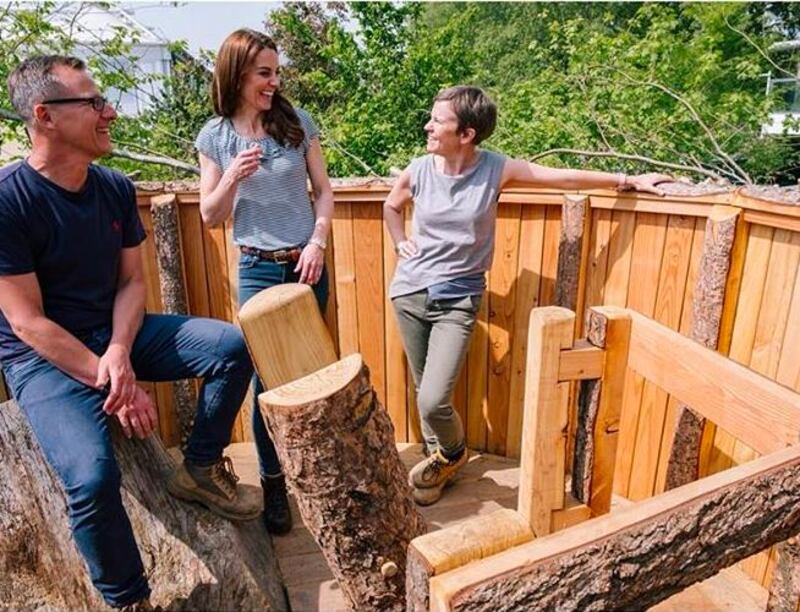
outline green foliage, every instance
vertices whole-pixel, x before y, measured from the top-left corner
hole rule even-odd
[[[799,167],[797,137],[762,137],[760,131],[778,100],[765,96],[766,74],[796,73],[796,54],[768,52],[771,43],[800,36],[800,5],[789,3],[494,3],[289,2],[267,15],[267,31],[275,38],[285,59],[283,87],[294,103],[309,110],[320,124],[325,152],[332,176],[385,174],[424,151],[423,129],[435,92],[456,83],[472,83],[486,88],[500,105],[499,129],[485,145],[513,156],[531,158],[553,149],[571,149],[578,152],[547,155],[542,163],[638,172],[658,168],[642,161],[592,157],[594,151],[664,161],[701,169],[732,180],[795,181]],[[138,117],[120,119],[114,138],[127,149],[196,163],[192,140],[212,111],[208,97],[210,54],[196,60],[178,43],[173,49],[174,70],[150,111]],[[67,29],[47,19],[56,4],[11,4],[0,10],[0,79],[31,49],[50,48],[68,52],[75,44]],[[133,33],[122,28],[101,42],[100,54],[91,60],[96,77],[104,86],[127,90],[148,86],[151,76],[130,73]],[[145,178],[169,178],[177,170],[114,157],[106,162]],[[20,127],[3,121],[0,137],[21,136]],[[0,107],[9,108],[2,91]]]

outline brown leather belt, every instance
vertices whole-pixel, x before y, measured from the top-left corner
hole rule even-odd
[[[266,251],[254,247],[244,246],[240,246],[240,251],[245,254],[256,256],[262,260],[280,263],[297,262],[302,251],[301,247],[296,247],[288,249],[283,249],[272,251]]]

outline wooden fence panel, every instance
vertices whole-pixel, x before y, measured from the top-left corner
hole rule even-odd
[[[705,228],[704,212],[714,203],[729,203],[744,208],[746,212],[729,277],[719,347],[732,358],[792,388],[800,389],[800,234],[797,230],[798,210],[733,195],[663,199],[595,192],[590,194],[589,253],[582,294],[586,305],[626,305],[687,334],[691,328],[691,305]],[[469,447],[519,456],[528,316],[532,307],[552,304],[555,293],[562,194],[514,188],[503,193],[499,207],[495,259],[487,277],[487,286],[463,374],[456,385],[454,404],[465,423]],[[373,185],[336,190],[335,214],[327,259],[332,291],[325,317],[341,355],[361,351],[372,373],[373,382],[394,422],[397,440],[420,440],[413,388],[387,292],[396,263],[391,241],[382,224],[380,205],[389,189]],[[615,490],[637,499],[662,491],[676,404],[662,391],[629,373],[621,423]],[[197,193],[184,193],[178,198],[190,313],[232,321],[236,311],[236,253],[228,228],[207,229],[200,220]],[[754,457],[753,451],[708,423],[702,474],[708,474]],[[152,386],[159,409],[161,431],[169,443],[175,443],[170,385]],[[148,290],[148,312],[161,310],[153,246],[148,239],[143,248]],[[744,564],[753,576],[766,580],[770,571],[768,554]],[[148,205],[152,193],[139,193],[140,211],[147,230],[152,230]],[[248,439],[250,429],[246,414],[236,425],[235,439]]]

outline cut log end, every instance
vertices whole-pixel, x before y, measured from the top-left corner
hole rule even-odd
[[[361,355],[356,353],[304,377],[290,382],[275,389],[265,392],[258,398],[261,406],[268,405],[287,407],[306,404],[323,399],[341,390],[357,377],[363,366],[363,359]]]

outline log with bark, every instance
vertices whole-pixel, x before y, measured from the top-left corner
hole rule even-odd
[[[151,206],[161,298],[164,313],[185,315],[189,314],[186,295],[186,287],[181,245],[178,203],[176,194],[166,194],[151,198]],[[175,412],[178,423],[181,449],[185,446],[193,426],[196,409],[196,395],[193,382],[189,380],[175,380],[172,385]]]
[[[401,610],[405,608],[405,576],[407,548],[411,540],[425,531],[425,525],[412,500],[406,474],[395,445],[394,430],[388,414],[378,401],[369,381],[368,371],[359,354],[354,354],[314,373],[261,395],[259,399],[289,485],[297,501],[303,521],[321,549],[344,594],[356,610]]]
[[[114,447],[122,475],[122,498],[131,521],[153,593],[152,603],[175,609],[251,609],[286,610],[287,604],[270,540],[260,520],[236,524],[216,516],[199,506],[174,499],[167,492],[164,479],[175,464],[158,437],[153,435],[142,441],[125,439],[116,427],[111,427]],[[0,603],[10,609],[38,609],[46,606],[64,609],[96,609],[103,606],[102,600],[90,582],[84,561],[78,552],[70,533],[62,485],[47,464],[24,416],[12,401],[0,404],[0,542]]]

